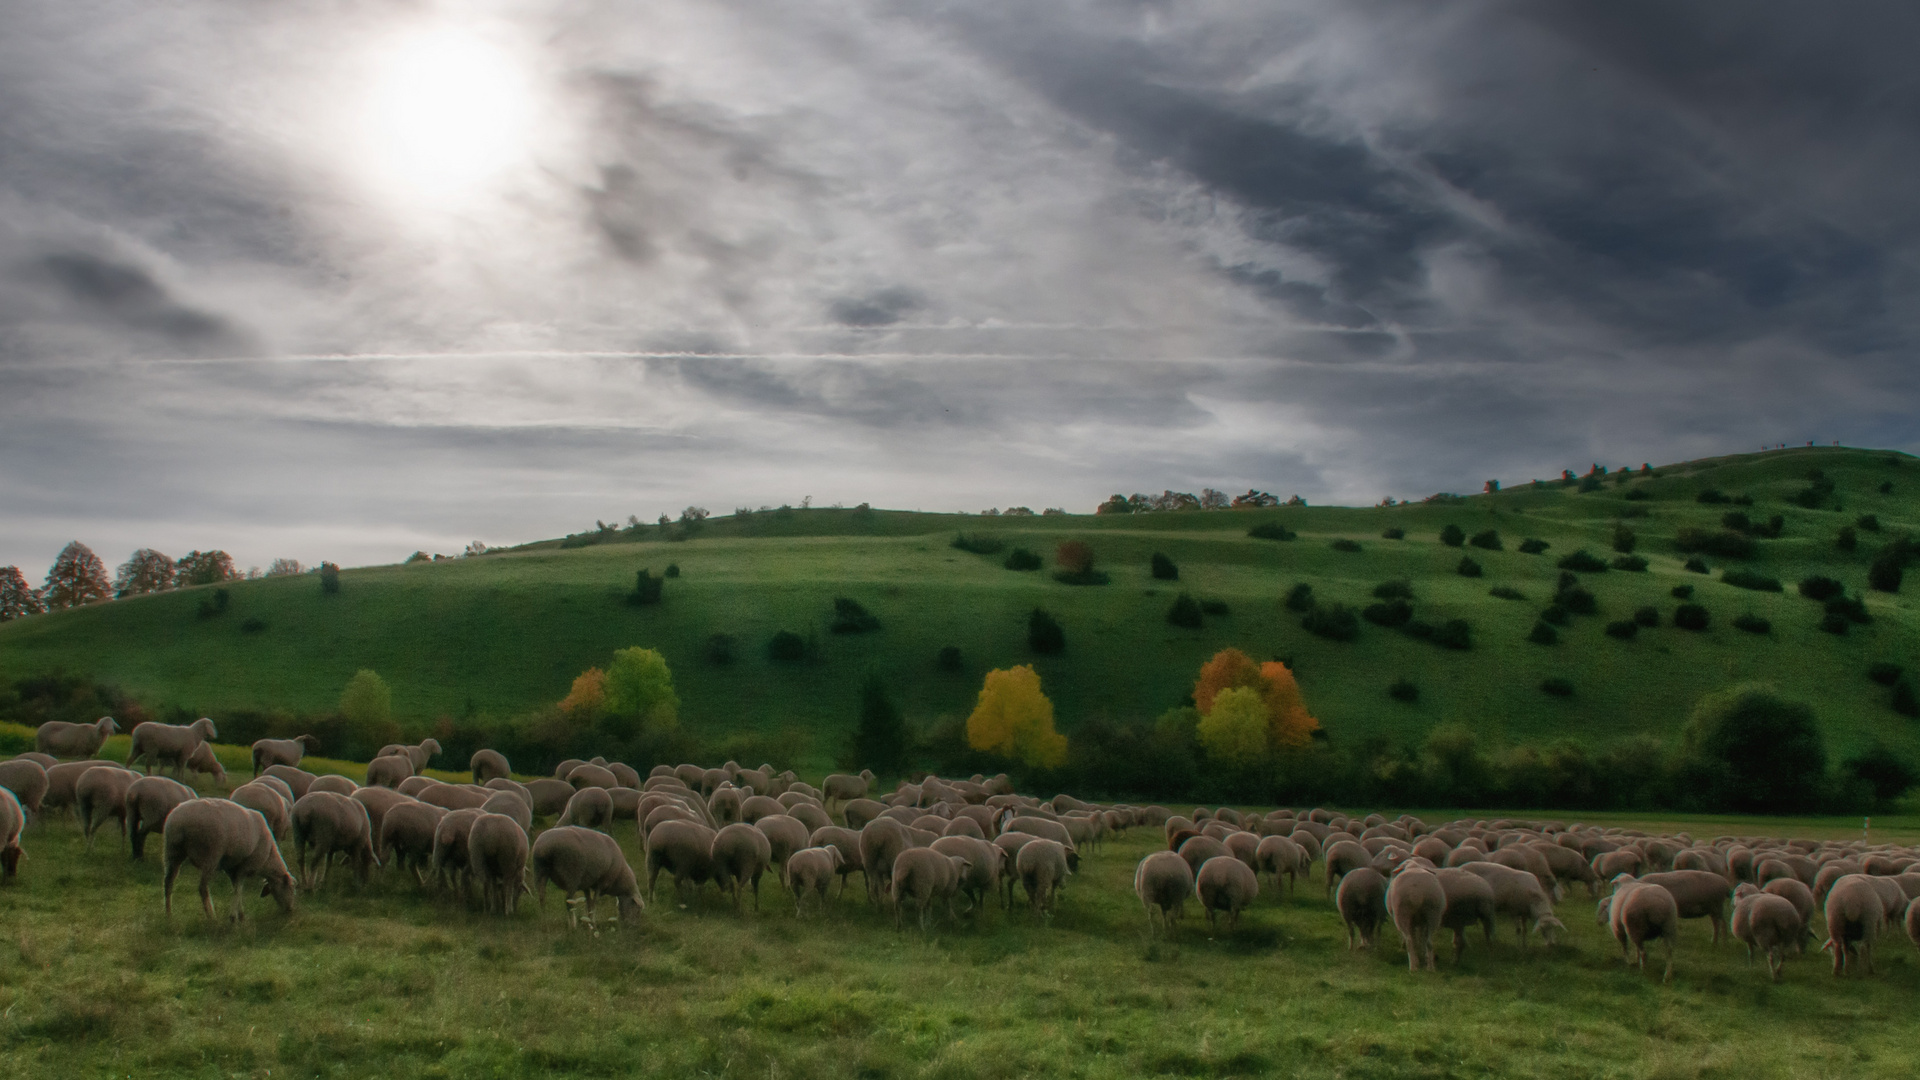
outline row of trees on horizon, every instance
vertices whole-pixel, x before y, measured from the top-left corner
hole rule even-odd
[[[223,550],[193,551],[177,559],[150,548],[138,549],[109,577],[105,562],[90,548],[76,539],[63,548],[48,571],[42,586],[34,586],[18,566],[0,567],[0,622],[102,602],[196,586],[215,585],[229,581],[317,573],[339,572],[332,562],[311,569],[290,558],[275,559],[264,571],[256,566],[243,573],[237,569],[231,556]]]

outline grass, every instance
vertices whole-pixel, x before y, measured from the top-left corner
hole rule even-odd
[[[22,878],[0,892],[0,1070],[17,1076],[329,1076],[1120,1077],[1178,1076],[1429,1077],[1536,1075],[1580,1077],[1907,1077],[1920,1068],[1908,1021],[1920,967],[1903,939],[1882,940],[1877,978],[1833,980],[1820,953],[1788,961],[1783,985],[1773,987],[1735,944],[1710,947],[1704,923],[1685,924],[1671,987],[1624,969],[1583,893],[1561,904],[1567,943],[1522,954],[1504,925],[1491,952],[1474,939],[1457,967],[1443,950],[1438,974],[1410,974],[1390,930],[1377,952],[1352,952],[1316,878],[1290,900],[1264,894],[1235,934],[1210,935],[1195,906],[1171,939],[1152,937],[1129,887],[1134,863],[1158,842],[1143,829],[1088,856],[1049,925],[992,907],[975,921],[896,934],[890,919],[852,898],[800,920],[774,884],[763,883],[763,910],[734,913],[709,888],[687,909],[662,896],[637,925],[570,933],[558,899],[500,919],[382,873],[363,891],[340,875],[289,919],[249,894],[247,924],[235,930],[203,921],[187,871],[171,922],[161,913],[158,859],[133,865],[112,838],[88,857],[70,820],[51,820],[28,830]],[[1674,817],[1648,822],[1617,814],[1609,820],[1694,831],[1855,837],[1857,823]],[[1906,817],[1873,839],[1920,838],[1920,821]],[[637,862],[633,833],[617,833]]]
[[[1920,759],[1920,730],[1895,714],[1865,673],[1870,663],[1920,650],[1920,621],[1908,596],[1865,591],[1866,569],[1885,538],[1920,526],[1909,481],[1914,459],[1886,452],[1814,448],[1685,463],[1587,493],[1558,484],[1520,485],[1454,502],[1374,508],[1319,507],[1209,513],[1008,518],[824,509],[713,519],[691,540],[663,540],[652,526],[642,540],[563,549],[553,540],[476,559],[346,570],[340,595],[324,596],[311,576],[233,583],[226,614],[196,618],[202,589],[117,602],[0,625],[0,679],[64,670],[115,683],[155,709],[177,706],[212,715],[243,708],[328,712],[356,669],[376,669],[393,687],[396,716],[417,732],[440,716],[504,718],[562,698],[574,676],[628,644],[660,648],[674,670],[686,726],[718,736],[744,731],[797,733],[800,766],[823,769],[844,746],[865,674],[877,673],[913,722],[967,715],[986,669],[1034,662],[1068,735],[1087,718],[1148,719],[1184,701],[1200,664],[1224,646],[1293,661],[1309,705],[1335,739],[1417,741],[1439,723],[1468,723],[1490,741],[1542,742],[1569,734],[1595,742],[1637,732],[1671,733],[1698,696],[1736,681],[1761,678],[1816,704],[1836,760],[1877,739]],[[1687,573],[1670,540],[1682,526],[1715,526],[1722,508],[1695,501],[1705,487],[1754,498],[1753,516],[1784,515],[1784,537],[1761,542],[1748,570],[1785,581],[1825,574],[1864,596],[1873,620],[1842,637],[1819,631],[1819,606],[1792,594],[1754,593]],[[1291,584],[1308,581],[1321,601],[1363,607],[1379,582],[1410,581],[1417,620],[1437,626],[1458,618],[1472,624],[1473,650],[1457,653],[1368,625],[1351,644],[1314,637],[1278,601]],[[1524,642],[1556,584],[1558,559],[1579,549],[1606,551],[1622,514],[1632,518],[1648,572],[1582,574],[1600,614],[1571,621],[1552,650]],[[950,546],[959,532],[1049,554],[1063,539],[1086,539],[1112,583],[1074,588]],[[1459,551],[1438,542],[1443,526],[1502,534],[1507,551],[1473,550],[1485,577],[1458,576]],[[1168,627],[1164,613],[1179,589],[1227,602],[1231,615],[1208,617],[1199,631]],[[1065,654],[1036,658],[1026,647],[1026,616],[1041,606],[1066,628]],[[781,629],[815,638],[819,658],[807,664],[770,664],[764,646]],[[1713,617],[1708,632],[1673,629],[1671,588],[1686,582]],[[636,570],[679,565],[660,606],[627,606]],[[855,598],[881,622],[874,634],[831,635],[834,597]],[[1602,628],[1647,604],[1663,612],[1663,625],[1623,642]],[[1815,467],[1836,483],[1834,502],[1814,511],[1790,503]],[[1834,533],[1866,511],[1883,525],[1851,554],[1834,546]],[[1536,687],[1550,675],[1572,676],[1583,692],[1569,701],[1546,701]],[[705,659],[705,643],[716,632],[734,635],[739,659],[723,667]],[[1397,528],[1407,539],[1340,553],[1329,542]],[[1154,551],[1181,566],[1176,588],[1149,575]],[[1300,538],[1282,543],[1246,535],[1255,523],[1283,524]],[[1393,703],[1385,694],[1396,677],[1421,686],[1418,703]],[[1744,634],[1730,624],[1742,612],[1771,622],[1771,636]],[[940,671],[935,659],[948,644],[961,649],[961,671]],[[1541,556],[1516,551],[1522,536],[1549,542]],[[1518,590],[1529,602],[1499,599],[1494,590]]]

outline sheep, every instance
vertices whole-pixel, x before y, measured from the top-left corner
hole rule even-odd
[[[1194,873],[1184,858],[1171,851],[1157,851],[1147,855],[1138,864],[1134,881],[1135,892],[1147,913],[1151,932],[1157,910],[1162,931],[1169,933],[1183,917],[1185,900],[1194,893]]]
[[[365,806],[347,796],[328,791],[311,791],[294,802],[292,817],[297,869],[304,886],[312,891],[323,884],[334,853],[343,854],[353,868],[357,880],[363,885],[368,881],[370,868],[380,866],[374,847],[370,816]]]
[[[529,781],[524,786],[531,800],[531,810],[536,817],[551,817],[563,813],[568,802],[575,793],[570,785],[558,780],[541,778]]]
[[[468,785],[451,784],[435,781],[417,790],[413,797],[421,801],[439,805],[449,810],[478,809],[494,794],[486,789]]]
[[[420,774],[431,759],[441,753],[441,747],[435,738],[427,738],[417,745],[390,744],[382,748],[377,757],[401,756],[407,759],[414,774]]]
[[[787,815],[801,822],[807,829],[809,833],[819,828],[833,826],[833,820],[821,807],[811,802],[794,804],[788,808]],[[955,825],[964,825],[972,830],[965,835],[977,835],[984,840],[984,834],[978,825],[968,818],[957,818],[948,825],[947,834],[953,835]]]
[[[510,792],[501,792],[489,798],[479,809],[484,813],[504,816],[514,821],[524,833],[530,834],[532,826],[531,812],[526,802],[518,796]]]
[[[478,808],[462,808],[447,812],[440,820],[435,829],[429,871],[442,889],[450,885],[458,889],[463,899],[470,898],[471,869],[467,863],[468,851],[467,841],[473,822],[482,814]]]
[[[282,765],[273,765],[268,767],[258,779],[275,779],[286,785],[295,799],[306,794],[314,782],[318,779],[317,775],[294,767]]]
[[[380,834],[385,814],[396,806],[417,801],[385,787],[360,787],[352,793],[350,797],[364,806],[368,812],[372,836],[377,839]]]
[[[614,774],[619,788],[631,790],[639,790],[643,784],[636,770],[623,762],[611,762],[605,767]]]
[[[1311,832],[1296,827],[1288,836],[1307,853],[1309,864],[1323,860],[1324,855],[1323,846],[1318,837]]]
[[[840,852],[841,858],[837,870],[840,881],[840,895],[844,896],[847,879],[852,872],[862,872],[864,881],[864,867],[861,854],[860,833],[846,827],[829,825],[813,830],[809,837],[809,847],[831,846]],[[1006,861],[1003,852],[1002,865]]]
[[[621,786],[615,773],[603,766],[587,763],[576,768],[569,773],[566,782],[577,790],[589,787],[609,789]],[[475,772],[475,783],[482,783],[479,772]]]
[[[17,754],[10,760],[21,761],[32,761],[45,769],[50,769],[59,762],[53,756],[35,751],[28,751]]]
[[[740,891],[743,883],[751,883],[756,913],[759,909],[759,881],[772,862],[772,848],[767,836],[752,825],[736,822],[723,827],[715,835],[710,847],[713,876],[722,891],[731,893],[735,910],[740,908]]]
[[[1020,848],[1015,863],[1016,872],[1035,912],[1044,915],[1050,915],[1056,900],[1058,891],[1073,872],[1068,856],[1069,849],[1055,840],[1044,838],[1035,838]]]
[[[1372,865],[1372,855],[1356,841],[1341,840],[1328,845],[1325,850],[1327,895],[1330,900],[1340,878],[1356,867]]]
[[[88,852],[92,849],[95,830],[110,817],[118,820],[124,837],[126,830],[125,794],[138,774],[118,768],[97,768],[88,770],[77,779],[75,790],[75,807],[82,824]]]
[[[840,807],[841,818],[847,827],[857,831],[864,828],[866,824],[879,817],[886,809],[885,805],[873,799],[861,798],[848,801]],[[719,813],[719,809],[716,805],[715,814]]]
[[[484,784],[489,778],[510,776],[511,770],[507,759],[497,751],[490,749],[482,749],[475,752],[470,759],[469,767],[475,784]]]
[[[1556,901],[1565,896],[1555,872],[1545,856],[1533,847],[1524,845],[1501,846],[1487,855],[1484,860],[1534,874],[1545,891]]]
[[[530,788],[525,785],[509,778],[493,778],[481,786],[489,790],[508,792],[518,796],[531,811],[534,801]],[[639,798],[636,792],[635,799]]]
[[[291,833],[291,818],[292,800],[266,781],[260,780],[241,785],[227,795],[230,800],[261,813],[268,823],[271,833],[279,840],[287,839]]]
[[[911,846],[913,842],[905,826],[890,818],[881,817],[869,822],[860,832],[861,860],[870,900],[878,908],[882,896],[891,888],[893,864],[898,854]]]
[[[665,870],[672,874],[676,893],[682,890],[683,884],[690,881],[697,894],[698,886],[712,876],[711,850],[716,831],[698,822],[669,820],[661,823],[647,833],[646,845],[648,861],[648,897],[653,897],[660,872]]]
[[[1257,897],[1259,889],[1257,875],[1244,862],[1229,853],[1209,859],[1201,867],[1195,878],[1195,891],[1207,916],[1210,930],[1217,932],[1217,913],[1223,910],[1227,913],[1227,926],[1229,933],[1237,929],[1239,913]]]
[[[865,798],[875,778],[871,770],[863,770],[857,776],[844,774],[832,774],[825,777],[822,783],[823,801],[826,808],[830,810],[834,802],[844,802]]]
[[[1802,929],[1796,944],[1796,953],[1804,955],[1806,942],[1810,939],[1815,921],[1817,905],[1810,888],[1796,878],[1789,877],[1765,882],[1760,891],[1780,896],[1793,904],[1801,919]]]
[[[568,802],[565,810],[557,820],[556,825],[611,829],[613,818],[612,800],[605,788],[587,787],[578,790]]]
[[[1590,864],[1603,883],[1610,883],[1622,874],[1637,875],[1646,867],[1645,857],[1637,850],[1632,848],[1620,848],[1596,854]]]
[[[1733,888],[1722,875],[1707,870],[1674,870],[1639,876],[1638,881],[1665,887],[1674,899],[1682,919],[1707,917],[1713,926],[1712,942],[1717,944],[1724,935],[1726,910]]]
[[[968,865],[960,883],[960,888],[969,898],[973,910],[978,910],[983,904],[985,895],[997,895],[1006,860],[1005,853],[999,848],[979,837],[965,836],[944,836],[932,842],[932,849],[943,854],[958,856],[966,860]]]
[[[376,786],[397,789],[402,782],[414,776],[415,772],[409,759],[403,755],[389,755],[375,758],[367,764],[365,775],[365,785],[371,787]]]
[[[1576,850],[1554,843],[1539,841],[1527,845],[1544,858],[1556,879],[1562,883],[1577,881],[1585,884],[1590,899],[1597,899],[1602,879],[1591,864]]]
[[[1667,961],[1662,983],[1671,982],[1674,947],[1681,917],[1679,907],[1672,893],[1665,887],[1623,875],[1615,880],[1612,896],[1600,903],[1599,912],[1622,949],[1623,959],[1631,966],[1638,966],[1644,973],[1646,965],[1646,941],[1658,939],[1664,943]]]
[[[1387,878],[1369,866],[1351,870],[1341,881],[1336,896],[1336,904],[1346,928],[1350,952],[1354,949],[1356,932],[1363,947],[1373,949],[1379,925],[1387,919],[1386,897],[1388,890]]]
[[[318,747],[318,741],[310,735],[303,734],[291,739],[260,739],[251,744],[252,773],[257,777],[266,768],[275,764],[297,767],[308,749]]]
[[[223,787],[228,783],[224,766],[217,759],[211,743],[202,742],[190,751],[182,768],[182,773],[195,772],[210,776],[218,786]]]
[[[1909,904],[1904,921],[1904,928],[1909,938],[1916,946],[1920,948],[1920,904]]]
[[[1549,945],[1554,944],[1557,935],[1565,930],[1564,924],[1555,916],[1551,899],[1532,874],[1494,863],[1481,861],[1461,868],[1485,880],[1493,889],[1495,910],[1498,915],[1514,918],[1524,952],[1531,931],[1538,929]],[[1578,855],[1570,849],[1565,849],[1578,860]]]
[[[751,823],[769,839],[771,850],[771,865],[777,869],[783,868],[787,858],[795,851],[807,846],[809,841],[809,829],[795,817],[784,814],[773,814]]]
[[[1477,924],[1481,926],[1486,944],[1491,948],[1497,915],[1494,890],[1489,882],[1463,868],[1445,868],[1435,871],[1447,901],[1441,924],[1442,928],[1452,931],[1454,947],[1453,962],[1458,965],[1466,946],[1466,929]]]
[[[926,932],[928,910],[934,902],[945,900],[949,919],[954,918],[953,899],[969,866],[963,856],[943,854],[930,848],[913,848],[902,852],[894,862],[891,893],[893,897],[896,931],[902,929],[904,909],[909,900],[916,905],[921,931]]]
[[[169,764],[175,765],[176,773],[184,772],[189,757],[196,747],[217,737],[215,725],[211,718],[203,717],[189,725],[172,725],[151,721],[136,724],[131,733],[131,744],[127,764],[130,768],[144,764],[149,774],[156,768]]]
[[[526,832],[517,821],[503,814],[481,811],[468,831],[468,850],[467,863],[470,874],[480,881],[483,912],[512,916],[518,895],[526,888],[525,875],[529,854],[529,842]]]
[[[137,861],[143,858],[146,837],[150,834],[163,832],[165,821],[175,808],[197,797],[193,789],[167,777],[138,777],[128,786],[123,796],[124,824],[130,843],[130,857]]]
[[[25,854],[19,842],[26,821],[24,809],[18,799],[10,789],[0,787],[0,881],[11,882],[17,876],[18,864]]]
[[[1824,947],[1833,954],[1833,974],[1838,978],[1856,956],[1865,963],[1867,975],[1873,974],[1872,949],[1874,940],[1886,923],[1886,905],[1870,878],[1863,875],[1847,875],[1836,881],[1826,897],[1824,912],[1829,939]]]
[[[761,795],[754,795],[741,800],[740,821],[751,824],[763,817],[785,813],[786,807],[776,799]]]
[[[97,768],[121,768],[116,763],[89,759],[75,762],[62,762],[46,769],[49,784],[42,798],[43,809],[57,810],[74,806],[78,780],[87,772]]]
[[[1195,834],[1182,839],[1176,850],[1181,857],[1186,860],[1197,876],[1199,869],[1204,863],[1217,856],[1230,853],[1223,842],[1213,838]]]
[[[1803,931],[1803,923],[1798,911],[1790,901],[1778,895],[1753,890],[1735,901],[1730,928],[1734,937],[1747,945],[1749,965],[1758,950],[1766,955],[1771,980],[1780,982],[1783,951],[1787,945],[1798,941]]]
[[[49,780],[46,768],[36,761],[17,758],[0,763],[0,788],[5,788],[15,795],[29,820],[37,819],[49,787]]]
[[[349,778],[336,774],[325,774],[319,776],[308,786],[307,793],[320,792],[328,792],[350,798],[361,786]]]
[[[112,717],[102,717],[90,724],[84,724],[50,721],[41,724],[36,731],[36,751],[52,757],[91,758],[98,753],[108,737],[121,729]]]
[[[804,848],[791,854],[782,870],[781,881],[794,898],[797,918],[803,915],[802,903],[807,892],[818,892],[822,909],[826,906],[829,889],[836,875],[840,872],[845,860],[839,848],[829,845]]]
[[[588,926],[594,925],[594,905],[599,896],[613,896],[617,901],[620,920],[635,921],[644,909],[636,877],[617,841],[602,832],[571,826],[560,826],[542,832],[531,847],[532,891],[538,895],[544,912],[548,880],[558,886],[569,905],[569,928],[577,925],[578,913],[570,907],[575,893],[584,893]]]
[[[1435,872],[1409,864],[1394,876],[1387,890],[1386,903],[1393,922],[1406,945],[1410,971],[1435,970],[1434,939],[1441,926],[1447,907],[1447,896]]]
[[[398,805],[388,810],[382,820],[377,849],[383,865],[412,866],[418,883],[425,885],[426,871],[431,867],[435,839],[440,824],[449,812],[443,808],[415,801]]]
[[[1233,832],[1221,840],[1229,852],[1257,873],[1260,868],[1258,857],[1258,850],[1261,839],[1256,834],[1244,830]]]
[[[242,896],[242,881],[256,877],[264,879],[266,893],[272,895],[284,914],[292,914],[296,906],[295,883],[262,816],[226,799],[193,799],[178,806],[168,815],[164,828],[164,911],[171,917],[171,900],[177,875],[189,863],[200,870],[199,894],[206,917],[213,920],[216,916],[209,889],[214,874],[225,871],[234,885],[229,918],[236,923],[245,918]]]
[[[716,823],[722,825],[735,823],[742,820],[741,808],[744,797],[739,788],[729,786],[716,789],[708,799],[710,812]]]

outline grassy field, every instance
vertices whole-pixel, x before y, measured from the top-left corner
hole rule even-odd
[[[1474,940],[1458,966],[1443,952],[1438,974],[1410,974],[1390,930],[1377,953],[1352,952],[1316,878],[1291,899],[1264,895],[1236,933],[1211,935],[1195,911],[1169,940],[1152,937],[1130,890],[1132,866],[1157,840],[1143,829],[1089,856],[1049,925],[994,907],[959,924],[902,933],[855,895],[801,920],[775,884],[763,883],[762,910],[735,913],[709,888],[687,909],[662,896],[636,926],[569,931],[559,901],[491,918],[390,874],[359,890],[341,873],[288,919],[250,892],[245,926],[208,925],[198,911],[188,870],[171,922],[162,913],[157,857],[131,864],[116,837],[88,856],[70,820],[51,820],[28,831],[22,878],[0,892],[0,1071],[14,1076],[269,1077],[398,1076],[1051,1077],[1222,1076],[1389,1077],[1912,1077],[1920,1064],[1910,1025],[1920,966],[1904,939],[1882,940],[1877,978],[1833,980],[1820,953],[1791,961],[1777,987],[1733,944],[1711,947],[1706,925],[1686,925],[1671,986],[1625,969],[1582,893],[1560,906],[1572,934],[1561,946],[1522,953],[1505,926],[1490,951]],[[1681,819],[1695,832],[1857,836],[1858,821]],[[1920,820],[1877,823],[1875,840],[1920,838]],[[637,861],[632,832],[617,833]]]
[[[1035,662],[1067,733],[1090,718],[1147,719],[1184,700],[1200,663],[1223,646],[1293,660],[1310,706],[1336,740],[1378,735],[1411,742],[1441,722],[1467,723],[1492,741],[1535,742],[1570,734],[1595,742],[1634,732],[1670,733],[1701,694],[1739,680],[1763,679],[1816,706],[1836,758],[1877,739],[1920,759],[1920,727],[1889,710],[1887,690],[1864,677],[1871,662],[1920,662],[1920,623],[1907,593],[1865,592],[1866,566],[1888,538],[1920,525],[1920,468],[1906,455],[1818,447],[1688,463],[1587,493],[1556,482],[1430,505],[1101,516],[998,518],[825,509],[714,519],[692,540],[666,541],[650,526],[642,540],[566,549],[554,541],[471,560],[347,570],[340,594],[326,597],[312,576],[232,583],[225,613],[198,619],[205,588],[111,603],[0,625],[0,678],[63,670],[117,683],[156,710],[173,705],[216,716],[235,708],[329,711],[354,670],[373,668],[393,685],[396,714],[414,731],[442,716],[506,716],[559,700],[576,674],[629,644],[659,648],[674,668],[685,725],[705,733],[794,731],[802,748],[794,764],[822,769],[841,748],[865,673],[877,673],[914,722],[966,715],[987,668]],[[1368,624],[1349,644],[1312,637],[1278,601],[1295,582],[1310,582],[1319,598],[1362,607],[1378,582],[1409,580],[1420,620],[1467,619],[1475,647],[1460,653]],[[1556,559],[1581,547],[1605,558],[1619,522],[1636,531],[1648,571],[1582,574],[1601,614],[1575,618],[1554,647],[1524,640],[1555,588]],[[1088,540],[1113,579],[1107,586],[1074,587],[948,546],[960,529],[1049,555],[1062,539]],[[1729,509],[1786,526],[1747,563],[1710,558],[1712,576],[1687,573],[1671,539],[1681,526],[1714,526]],[[1794,594],[1795,581],[1829,574],[1864,596],[1874,621],[1838,637],[1818,629],[1821,607]],[[1037,606],[1053,612],[1068,634],[1064,655],[1035,658],[1025,644],[1025,615]],[[881,620],[879,632],[841,637],[825,630],[836,596],[856,598]],[[1198,631],[1169,626],[1164,613],[1179,591],[1230,606]],[[1714,619],[1704,634],[1672,628],[1673,586],[1689,583]],[[636,569],[680,567],[657,608],[625,605]],[[819,656],[801,665],[771,663],[764,645],[781,628],[814,637]],[[1437,539],[1444,526],[1499,531],[1505,551],[1447,547]],[[1662,625],[1623,642],[1601,631],[1645,604],[1659,609]],[[1719,580],[1729,565],[1783,580],[1785,593],[1752,592]],[[1835,547],[1835,532],[1865,513],[1882,523],[1850,554]],[[1816,467],[1836,486],[1820,510],[1791,504]],[[716,632],[735,635],[739,659],[724,667],[704,659],[705,641]],[[1154,581],[1147,570],[1151,553],[1164,552],[1180,566],[1179,582]],[[1695,497],[1707,487],[1753,498],[1753,506],[1701,505]],[[1249,538],[1249,527],[1279,521],[1299,535],[1286,543]],[[933,659],[946,644],[961,648],[964,671],[939,672]],[[1730,625],[1742,613],[1770,619],[1772,632],[1755,636]],[[1392,700],[1386,688],[1402,677],[1420,688],[1417,703]],[[1539,685],[1552,676],[1572,682],[1571,697],[1547,696]],[[1464,553],[1485,567],[1478,579],[1454,572]],[[1543,556],[1514,550],[1528,536],[1553,545]],[[1522,601],[1492,597],[1492,587],[1518,589]],[[1333,549],[1339,539],[1358,541],[1358,553]]]

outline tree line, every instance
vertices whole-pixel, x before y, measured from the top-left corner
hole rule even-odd
[[[0,622],[105,601],[248,578],[295,575],[309,572],[296,559],[275,559],[264,573],[256,567],[242,574],[229,554],[221,550],[193,551],[177,559],[150,548],[138,549],[109,577],[105,562],[85,544],[77,540],[67,543],[48,570],[42,585],[35,586],[18,566],[0,567]]]

